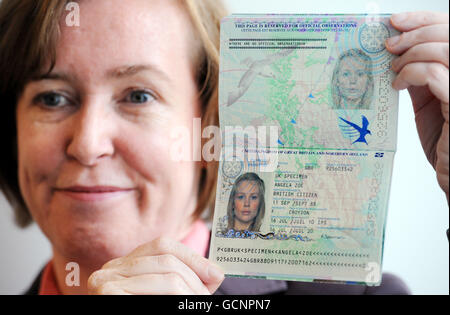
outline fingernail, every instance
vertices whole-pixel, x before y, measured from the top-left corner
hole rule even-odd
[[[393,23],[397,25],[400,24],[405,21],[407,17],[407,13],[400,13],[392,15],[392,19]]]
[[[396,45],[400,40],[400,36],[398,35],[393,37],[392,37],[387,40],[387,45],[390,47],[392,47]]]
[[[392,83],[392,87],[396,90],[403,90],[407,88],[408,87],[408,83],[398,78]]]
[[[210,265],[208,268],[208,275],[211,279],[220,280],[224,277],[224,273],[223,272],[218,266],[214,265]]]

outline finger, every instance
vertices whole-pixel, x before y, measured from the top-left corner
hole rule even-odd
[[[145,244],[139,247],[129,255],[130,257],[147,256],[152,256],[168,254],[175,256],[196,273],[200,279],[207,287],[212,294],[220,285],[224,278],[224,274],[220,267],[213,263],[209,260],[199,255],[193,250],[181,243],[165,237],[161,237],[151,242]]]
[[[394,59],[392,63],[392,67],[395,72],[401,71],[406,64],[417,62],[437,62],[442,64],[448,68],[449,64],[449,43],[423,43],[412,47],[408,51],[398,58]]]
[[[101,267],[103,268],[101,269],[106,269],[115,267],[121,265],[123,262],[125,257],[119,257],[114,259],[113,259],[109,261]]]
[[[449,100],[449,70],[444,65],[437,63],[416,62],[408,64],[402,69],[396,78],[393,83],[393,88],[400,90],[405,89],[411,86],[428,86],[431,92],[442,102],[448,104]]]
[[[117,273],[117,271],[112,269],[100,269],[90,275],[87,282],[88,286],[88,292],[93,294],[97,294],[100,287],[105,283],[109,281],[113,281],[120,280],[124,279],[125,277]]]
[[[125,292],[129,294],[140,295],[194,295],[194,293],[186,283],[178,274],[172,273],[165,274],[151,274],[141,275],[117,281],[108,282],[100,288],[100,293],[107,292]]]
[[[120,288],[114,285],[110,285],[112,286],[105,286],[105,287],[101,289],[100,293],[97,294],[99,295],[132,295],[132,294],[127,292]]]
[[[88,292],[91,294],[102,295],[131,295],[131,293],[127,292],[119,286],[118,287],[118,282],[110,281],[104,283],[93,291]]]
[[[391,24],[397,29],[402,32],[406,32],[425,26],[436,24],[449,24],[449,15],[445,13],[439,12],[435,12],[421,11],[419,12],[409,12],[394,14],[391,17]]]
[[[131,258],[119,266],[115,267],[116,272],[125,277],[133,277],[146,274],[160,274],[175,273],[179,275],[187,284],[195,294],[208,295],[210,293],[203,283],[195,273],[181,261],[176,256],[166,254],[165,255],[153,256],[143,256]]]
[[[401,34],[387,39],[386,44],[386,48],[392,53],[397,55],[401,54],[410,48],[414,46],[422,43],[431,42],[436,42],[449,43],[449,24],[434,24],[436,25],[424,26],[424,27],[407,32]]]

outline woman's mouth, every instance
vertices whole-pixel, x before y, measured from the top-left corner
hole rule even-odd
[[[352,88],[347,88],[349,89],[345,89],[345,92],[350,95],[356,95],[361,94],[361,90],[360,89]]]
[[[131,188],[124,188],[109,186],[74,186],[60,189],[55,189],[55,191],[75,200],[87,202],[101,201],[117,197],[126,194],[135,189]]]

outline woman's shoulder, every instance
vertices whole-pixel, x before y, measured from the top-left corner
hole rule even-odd
[[[42,268],[42,269],[31,285],[26,291],[21,294],[23,295],[39,295],[39,291],[44,268]]]

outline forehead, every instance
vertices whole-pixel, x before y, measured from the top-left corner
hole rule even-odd
[[[192,29],[189,17],[183,10],[178,0],[153,0],[79,0],[80,10],[80,26],[66,26],[64,15],[60,20],[61,34],[60,39],[57,45],[57,57],[56,68],[72,68],[62,70],[77,70],[90,72],[94,75],[103,70],[131,64],[157,64],[169,71],[176,72],[176,67],[180,68],[190,61],[192,46]]]
[[[258,193],[259,191],[259,187],[256,181],[251,181],[245,180],[238,184],[237,189],[237,193]]]
[[[346,56],[341,60],[340,67],[342,69],[359,69],[364,68],[367,66],[365,62],[360,58],[355,56],[355,57],[350,56]]]

